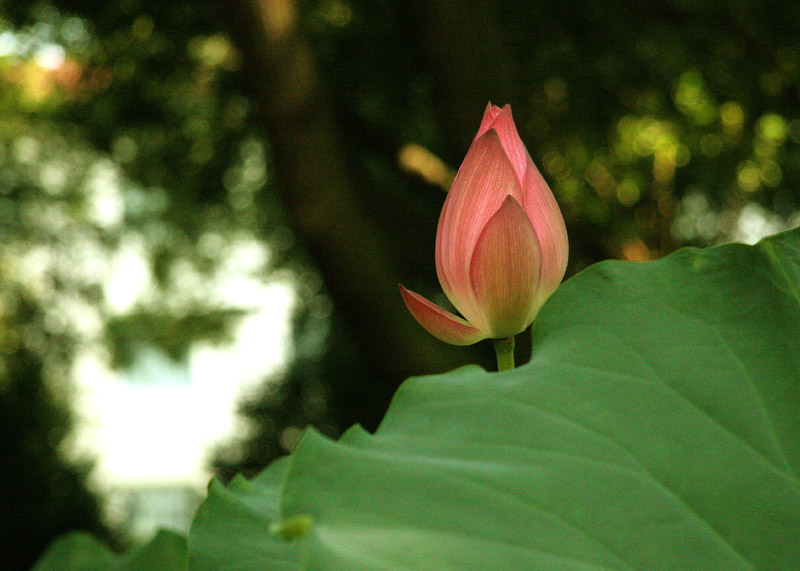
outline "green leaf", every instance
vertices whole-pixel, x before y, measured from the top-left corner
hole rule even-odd
[[[196,570],[219,571],[237,571],[257,568],[263,571],[294,571],[301,568],[298,562],[299,545],[282,540],[271,529],[279,517],[278,507],[280,488],[287,465],[287,457],[274,462],[251,482],[240,476],[233,479],[227,488],[214,479],[209,486],[208,498],[200,507],[194,519],[189,537],[190,568]]]
[[[187,569],[188,559],[186,538],[176,533],[160,530],[150,542],[122,557],[110,567],[108,571],[183,571]]]
[[[104,545],[88,533],[84,532],[71,532],[60,537],[53,542],[33,567],[32,571],[94,571],[100,569],[106,569],[114,559],[113,553]]]
[[[716,571],[798,571],[800,563],[800,229],[766,239],[756,246],[727,245],[705,250],[686,249],[653,263],[603,262],[566,282],[545,305],[536,323],[532,362],[511,372],[489,373],[472,366],[444,375],[409,379],[400,389],[375,436],[355,426],[336,443],[310,430],[290,457],[249,483],[239,480],[228,489],[214,483],[190,534],[190,570],[353,570]],[[268,531],[277,516],[279,530],[296,521],[313,522],[286,544]]]
[[[69,533],[55,540],[34,566],[32,571],[185,571],[187,567],[187,550],[185,538],[175,533],[161,530],[151,541],[126,555],[117,556],[89,534],[82,532]]]

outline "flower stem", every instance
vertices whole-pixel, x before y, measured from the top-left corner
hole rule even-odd
[[[512,370],[515,366],[514,355],[515,340],[513,336],[503,339],[494,339],[494,347],[497,355],[498,371]]]

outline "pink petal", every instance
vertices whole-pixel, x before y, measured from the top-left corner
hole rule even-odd
[[[469,262],[479,235],[486,223],[497,211],[506,197],[510,195],[520,203],[523,199],[521,185],[494,129],[490,129],[473,142],[460,168],[444,205],[438,226],[436,246],[436,260],[438,277],[448,298],[465,317],[478,328],[484,329],[482,313],[475,303],[469,276]]]
[[[569,249],[567,234],[562,214],[552,192],[529,156],[526,156],[527,165],[522,206],[530,220],[536,233],[541,253],[541,266],[539,272],[537,299],[536,305],[532,309],[534,314],[560,283],[564,275],[567,264]]]
[[[401,285],[399,285],[401,295],[413,317],[431,334],[444,342],[456,345],[471,345],[487,337],[487,335],[471,325],[463,319],[443,309],[416,293],[408,290]]]
[[[568,256],[568,241],[563,217],[550,189],[530,157],[519,136],[514,123],[509,104],[501,108],[488,104],[481,126],[482,130],[494,129],[498,132],[503,148],[508,156],[523,186],[523,200],[519,201],[533,223],[542,251],[542,266],[540,272],[540,290],[545,300],[561,281],[566,268]]]
[[[488,328],[493,338],[504,338],[522,332],[531,322],[531,309],[535,301],[540,260],[537,236],[531,223],[523,209],[513,197],[508,196],[496,214],[489,220],[478,239],[470,265],[470,278],[478,303],[483,310]]]
[[[502,109],[498,109],[488,127],[497,131],[499,137],[503,148],[513,166],[521,185],[524,182],[527,165],[526,160],[528,156],[527,151],[519,135],[512,116],[510,105],[505,105]]]
[[[475,138],[477,138],[491,128],[491,126],[495,118],[500,111],[500,107],[494,106],[490,101],[487,106],[480,126]]]

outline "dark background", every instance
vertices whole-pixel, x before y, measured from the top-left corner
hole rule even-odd
[[[446,189],[476,131],[486,102],[511,103],[519,132],[562,207],[570,239],[569,275],[602,258],[653,260],[681,246],[750,238],[800,222],[800,7],[792,1],[708,0],[530,2],[526,0],[233,0],[229,2],[141,0],[36,2],[8,0],[0,4],[0,33],[15,33],[16,47],[0,56],[0,462],[0,552],[11,569],[26,569],[54,536],[68,529],[88,529],[121,546],[124,534],[100,524],[97,499],[84,488],[90,464],[65,464],[58,451],[70,428],[70,365],[85,344],[100,344],[118,368],[130,363],[132,346],[154,343],[179,359],[197,339],[225,340],[242,312],[181,289],[172,274],[179,263],[210,274],[224,261],[226,250],[207,247],[209,234],[221,240],[246,233],[269,245],[273,254],[262,275],[291,274],[301,299],[293,320],[294,359],[279,378],[265,379],[263,393],[243,401],[241,409],[255,429],[246,439],[220,443],[213,467],[225,480],[241,470],[250,475],[287,450],[280,445],[284,430],[311,424],[332,437],[355,422],[374,430],[398,384],[409,375],[444,371],[471,361],[492,365],[491,344],[455,349],[430,338],[409,316],[397,292],[397,282],[442,303],[433,257],[436,223]],[[102,313],[102,280],[90,271],[77,271],[87,250],[108,254],[131,234],[143,238],[158,284],[153,300],[120,317]],[[89,159],[106,156],[126,176],[124,217],[112,226],[91,219],[82,187]],[[35,287],[15,265],[20,256],[40,248],[49,253],[47,288]],[[57,161],[70,173],[55,192],[42,162],[25,154],[30,141],[37,141],[38,156]],[[67,58],[56,70],[37,67],[34,56],[47,43],[63,46]],[[95,315],[102,339],[82,335],[73,315]],[[60,311],[65,299],[80,310]],[[530,351],[522,339],[519,361]]]

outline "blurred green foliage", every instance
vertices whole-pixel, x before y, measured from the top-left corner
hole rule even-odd
[[[248,83],[248,46],[238,45],[224,4],[193,0],[7,1],[0,5],[0,312],[3,359],[13,363],[27,354],[42,364],[42,392],[29,393],[30,405],[61,389],[80,350],[108,351],[110,361],[124,366],[137,343],[154,344],[179,357],[197,338],[224,340],[245,308],[220,297],[213,284],[239,240],[253,240],[269,253],[253,272],[268,278],[279,267],[293,275],[298,293],[293,363],[242,408],[253,428],[246,439],[222,446],[215,465],[226,477],[245,467],[251,473],[291,447],[299,430],[310,422],[331,435],[356,422],[373,429],[401,379],[375,369],[382,355],[364,355],[360,338],[374,333],[353,328],[341,301],[326,290],[327,270],[315,267],[312,238],[299,233],[282,209],[281,165],[265,128],[263,94],[280,87],[264,80]],[[571,273],[603,258],[654,259],[684,244],[708,244],[733,238],[750,238],[797,223],[800,206],[800,10],[794,1],[660,0],[634,4],[620,0],[559,2],[497,1],[491,14],[450,45],[420,15],[449,4],[433,0],[297,0],[298,27],[311,44],[325,107],[331,113],[353,189],[366,218],[386,235],[387,254],[407,286],[441,301],[432,258],[436,222],[447,184],[465,152],[486,101],[511,102],[522,137],[563,207],[571,242]],[[476,124],[454,128],[448,123],[446,79],[462,73],[445,55],[462,53],[503,54],[496,66],[512,69],[513,85],[500,86],[478,76],[464,95],[465,112]],[[114,300],[106,279],[126,255],[146,261],[144,294],[123,303]],[[2,428],[14,442],[41,442],[32,426],[10,423]],[[6,366],[0,397],[34,378]],[[54,454],[57,441],[43,448],[26,444],[17,454]],[[488,361],[488,351],[479,346],[464,358]],[[308,169],[326,157],[310,157]]]
[[[3,336],[0,358],[0,418],[4,436],[0,445],[0,491],[0,529],[4,530],[0,544],[3,551],[3,567],[10,570],[25,570],[54,537],[72,529],[85,529],[102,538],[116,542],[117,538],[100,522],[100,506],[96,497],[86,489],[86,478],[91,465],[87,460],[65,463],[62,449],[72,426],[68,394],[55,394],[47,381],[60,372],[46,369],[42,357],[20,342],[18,328],[10,328],[5,322],[0,330]],[[35,319],[36,307],[18,307],[17,319]]]
[[[146,543],[122,555],[116,555],[94,537],[82,532],[73,532],[60,537],[52,543],[37,561],[31,571],[183,571],[187,569],[187,541],[182,535],[166,530],[161,530]]]

